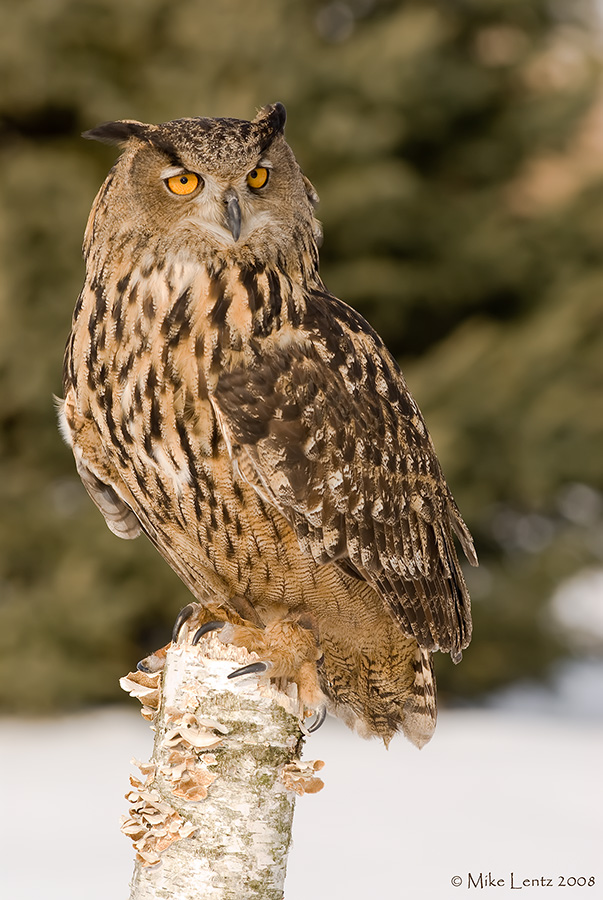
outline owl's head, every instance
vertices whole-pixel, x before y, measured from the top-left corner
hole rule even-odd
[[[283,104],[277,103],[263,108],[252,121],[227,118],[187,118],[156,125],[127,120],[105,123],[85,133],[83,137],[123,147],[124,152],[99,195],[92,215],[101,241],[115,240],[126,230],[157,237],[174,250],[185,248],[204,254],[213,250],[235,258],[250,255],[262,258],[272,250],[286,253],[291,246],[317,240],[320,230],[313,213],[318,198],[311,184],[304,176],[284,136],[286,113]]]

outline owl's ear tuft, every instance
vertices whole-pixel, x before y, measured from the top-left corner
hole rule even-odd
[[[283,131],[287,116],[286,109],[282,103],[276,102],[277,103],[267,105],[260,109],[253,121],[256,123],[262,123],[272,128],[275,134]]]
[[[271,141],[279,135],[283,133],[287,115],[285,107],[282,103],[278,102],[263,107],[252,121],[259,126],[262,134],[261,147],[267,147]]]
[[[107,122],[99,125],[94,128],[83,133],[82,137],[89,140],[94,140],[111,145],[126,146],[129,140],[134,137],[144,139],[148,134],[149,126],[135,120],[118,120],[120,121]]]

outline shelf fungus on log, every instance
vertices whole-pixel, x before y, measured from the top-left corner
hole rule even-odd
[[[159,650],[144,661],[144,671],[132,672],[120,680],[121,687],[141,702],[143,715],[155,732],[153,756],[149,764],[133,760],[140,770],[141,778],[131,776],[131,790],[125,795],[130,804],[130,814],[122,819],[122,831],[132,839],[137,854],[130,896],[131,900],[172,897],[184,900],[239,897],[281,899],[296,795],[318,792],[324,785],[316,773],[324,766],[321,761],[300,761],[304,736],[294,684],[283,692],[270,683],[268,676],[255,673],[231,680],[227,677],[235,669],[258,660],[242,648],[223,643],[216,634],[209,633],[194,647],[188,639]]]

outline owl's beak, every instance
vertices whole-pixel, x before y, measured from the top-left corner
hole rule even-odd
[[[238,196],[233,188],[228,188],[224,194],[224,201],[226,208],[226,223],[236,243],[241,233],[241,213]]]

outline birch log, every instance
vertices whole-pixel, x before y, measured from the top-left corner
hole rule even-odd
[[[124,818],[122,829],[134,841],[136,859],[129,900],[282,900],[296,794],[319,791],[323,784],[316,774],[322,762],[300,762],[303,739],[295,698],[273,688],[263,676],[251,675],[229,680],[227,676],[235,669],[258,659],[243,649],[222,643],[215,634],[206,635],[196,647],[188,643],[172,645],[148,659],[155,673],[130,673],[120,684],[143,703],[143,716],[152,721],[155,734],[153,757],[149,763],[137,763],[142,778],[131,778],[130,815]]]

